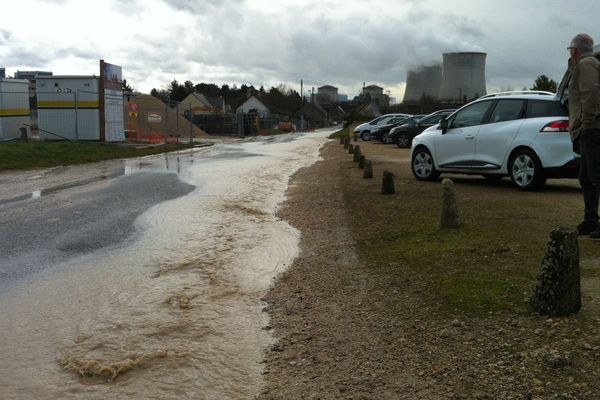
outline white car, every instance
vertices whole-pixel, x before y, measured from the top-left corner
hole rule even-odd
[[[361,124],[357,126],[354,130],[354,134],[359,135],[363,141],[368,141],[371,139],[371,135],[376,128],[388,124],[394,117],[402,117],[406,118],[411,116],[408,114],[395,113],[391,114],[386,114],[376,118],[366,123]]]
[[[519,190],[533,190],[542,186],[548,178],[577,177],[580,157],[574,153],[568,130],[568,110],[553,93],[536,91],[498,93],[484,96],[462,107],[435,126],[429,128],[414,138],[411,148],[411,170],[418,180],[436,180],[441,173],[479,174],[487,178],[500,178],[508,175]]]

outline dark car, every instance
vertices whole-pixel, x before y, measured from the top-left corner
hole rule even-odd
[[[456,110],[440,110],[421,118],[415,125],[404,124],[397,127],[394,132],[396,145],[401,148],[410,148],[413,138],[428,128],[439,123],[443,119],[455,111]]]
[[[395,117],[390,120],[386,125],[379,126],[371,132],[371,139],[375,139],[381,141],[382,141],[385,136],[391,129],[400,125],[403,124],[407,117]]]
[[[413,116],[406,119],[400,124],[390,130],[387,135],[385,135],[382,141],[388,144],[396,143],[397,135],[398,131],[398,127],[404,125],[409,125],[411,126],[416,124],[421,119],[427,115],[423,114],[413,115]]]

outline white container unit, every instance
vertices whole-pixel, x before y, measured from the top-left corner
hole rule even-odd
[[[94,76],[39,76],[36,83],[38,118],[40,137],[44,139],[57,140],[69,139],[74,140],[100,140],[99,91],[99,78]]]
[[[30,128],[30,123],[29,82],[28,80],[0,78],[0,141],[9,140],[21,137],[21,133],[20,128],[26,127],[29,136]]]

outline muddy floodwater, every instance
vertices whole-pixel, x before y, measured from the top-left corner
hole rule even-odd
[[[154,205],[135,219],[133,240],[69,257],[0,290],[0,399],[15,399],[252,399],[261,389],[263,352],[273,341],[268,329],[269,321],[261,299],[275,277],[288,267],[298,252],[299,232],[275,216],[278,205],[284,201],[289,179],[294,172],[317,161],[320,150],[331,131],[297,134],[218,144],[194,152],[127,161],[121,175],[111,173],[102,184],[110,187],[111,183],[141,171],[166,170],[193,187],[189,193]],[[21,194],[5,201],[2,206],[19,201],[41,201],[45,195],[55,196],[41,187],[30,196]],[[70,190],[67,183],[61,195]],[[92,179],[86,185],[98,184]]]

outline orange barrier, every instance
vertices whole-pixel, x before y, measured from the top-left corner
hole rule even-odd
[[[126,135],[127,140],[147,142],[152,144],[156,144],[165,143],[165,134],[152,132],[148,134],[140,134],[134,131],[128,131]],[[178,143],[180,138],[173,136],[167,136],[166,140],[168,144],[169,143]]]

